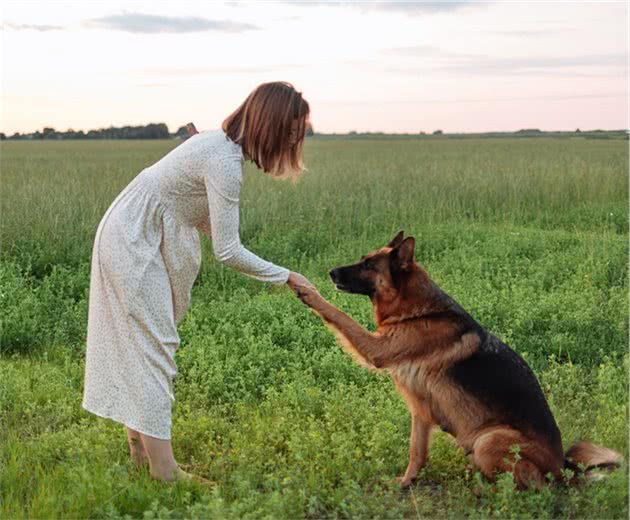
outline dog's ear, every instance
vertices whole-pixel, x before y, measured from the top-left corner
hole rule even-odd
[[[415,237],[407,237],[396,247],[394,249],[393,253],[399,268],[402,270],[407,270],[413,265],[414,259]]]
[[[398,246],[403,240],[403,236],[404,234],[403,230],[400,230],[396,235],[389,243],[386,247],[394,248]]]

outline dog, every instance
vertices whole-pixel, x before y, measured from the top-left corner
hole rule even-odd
[[[405,400],[411,416],[409,461],[404,475],[397,480],[403,488],[411,485],[426,462],[431,431],[434,425],[449,433],[483,475],[491,481],[496,479],[497,472],[511,472],[518,489],[541,488],[550,473],[557,482],[563,480],[563,468],[572,469],[575,475],[596,468],[614,468],[624,460],[618,452],[586,442],[579,442],[563,453],[560,432],[537,379],[523,358],[478,323],[456,302],[436,285],[414,258],[415,239],[401,231],[384,247],[367,254],[357,263],[332,269],[329,274],[338,290],[369,296],[372,302],[377,330],[372,334],[328,302],[311,286],[293,287],[298,297],[319,315],[336,336],[343,348],[361,364],[371,369],[389,372],[398,391]]]

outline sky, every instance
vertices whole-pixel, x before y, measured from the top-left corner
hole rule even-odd
[[[91,0],[82,2],[5,0],[0,7],[2,59],[0,132],[31,132],[49,126],[59,130],[82,130],[165,121],[171,131],[192,120],[199,130],[217,128],[259,83],[278,80],[291,82],[311,105],[311,120],[316,132],[455,132],[510,131],[531,127],[545,130],[628,129],[628,3],[624,1],[511,1],[373,2],[325,1],[192,2]]]

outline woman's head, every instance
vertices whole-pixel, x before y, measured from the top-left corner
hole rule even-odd
[[[279,177],[291,176],[302,171],[302,148],[310,110],[308,104],[290,83],[283,82],[272,82],[259,85],[233,113],[224,120],[222,127],[230,139],[241,145],[245,154],[266,172]]]

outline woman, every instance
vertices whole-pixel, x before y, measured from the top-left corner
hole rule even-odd
[[[287,283],[293,288],[310,284],[304,277],[260,258],[241,245],[239,237],[239,197],[244,159],[252,161],[265,172],[277,177],[288,176],[302,171],[302,148],[310,106],[290,84],[283,82],[260,84],[224,122],[220,130],[197,133],[134,178],[112,203],[97,228],[92,256],[83,408],[99,416],[112,419],[125,425],[132,460],[137,464],[149,462],[151,476],[161,480],[192,479],[176,464],[171,447],[171,410],[174,397],[172,384],[176,373],[175,352],[179,344],[177,326],[189,307],[192,286],[200,268],[201,254],[198,229],[211,238],[215,257],[227,266],[259,280],[279,285]]]

